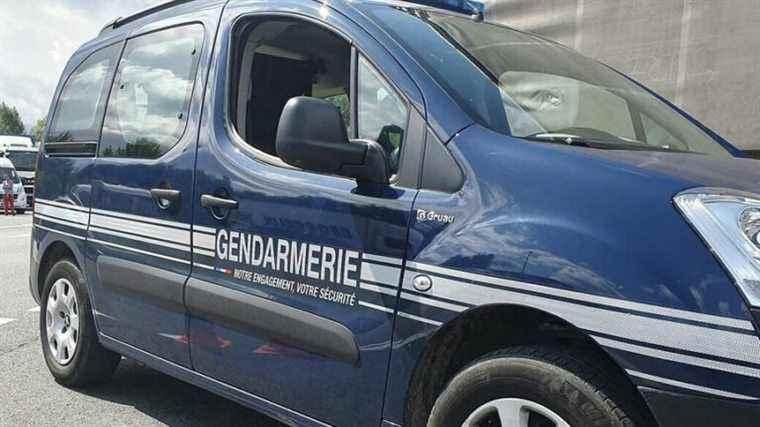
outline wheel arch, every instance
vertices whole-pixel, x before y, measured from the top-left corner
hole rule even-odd
[[[489,304],[469,309],[443,325],[431,335],[410,377],[404,414],[404,426],[424,426],[435,401],[452,377],[465,366],[487,354],[510,346],[548,344],[572,346],[589,352],[598,357],[607,372],[618,377],[626,386],[630,386],[630,392],[637,399],[637,403],[653,425],[656,425],[650,409],[626,372],[605,349],[586,333],[569,322],[553,314],[529,306],[513,304]]]
[[[71,259],[84,275],[83,267],[84,265],[84,257],[77,245],[65,238],[56,238],[49,234],[50,238],[45,240],[44,244],[40,245],[39,256],[39,261],[36,274],[36,288],[37,296],[41,298],[43,290],[48,273],[54,264],[60,260],[66,258]]]

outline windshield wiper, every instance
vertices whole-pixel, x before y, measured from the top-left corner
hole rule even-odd
[[[528,140],[549,143],[553,143],[592,148],[600,149],[617,150],[659,151],[664,152],[689,153],[687,151],[655,146],[639,141],[633,141],[617,138],[613,140],[583,137],[578,135],[563,133],[556,133],[546,132],[526,136],[521,138]]]
[[[563,143],[567,145],[587,147],[593,147],[595,142],[577,135],[561,133],[540,133],[527,136],[521,138],[540,142],[557,143]]]

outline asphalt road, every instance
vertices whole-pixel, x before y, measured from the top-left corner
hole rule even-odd
[[[281,425],[265,417],[225,399],[147,368],[127,359],[123,359],[112,381],[108,384],[81,390],[66,389],[55,382],[49,373],[43,359],[38,333],[39,310],[28,290],[28,261],[32,214],[11,217],[0,216],[0,426],[50,425],[145,426],[167,425],[174,426],[214,426],[237,425],[272,427]]]

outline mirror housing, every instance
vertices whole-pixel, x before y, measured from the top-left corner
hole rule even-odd
[[[387,186],[390,176],[390,167],[386,153],[380,145],[374,141],[360,140],[349,141],[341,114],[338,108],[327,101],[309,97],[296,97],[289,100],[283,109],[277,129],[276,146],[278,156],[288,164],[305,170],[354,178],[360,183],[382,184]]]

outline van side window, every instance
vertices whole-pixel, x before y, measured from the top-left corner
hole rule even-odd
[[[91,55],[70,75],[61,92],[47,139],[48,142],[92,141],[98,140],[106,94],[112,73],[112,68],[118,54],[120,45],[113,45],[95,52]]]
[[[128,41],[112,88],[99,149],[99,156],[106,157],[157,158],[170,150],[180,139],[185,131],[203,39],[203,27],[199,25],[188,25],[142,35]]]
[[[389,156],[392,174],[397,173],[399,164],[401,150],[407,125],[408,110],[405,103],[394,90],[372,67],[365,58],[360,56],[358,64],[357,122],[359,138],[377,141],[384,149]]]
[[[271,18],[238,24],[232,63],[235,69],[232,80],[231,117],[239,136],[251,146],[261,152],[277,157],[275,140],[277,126],[284,106],[292,97],[305,96],[323,99],[333,103],[340,109],[346,125],[350,128],[350,45],[346,40],[318,25],[290,18]]]

